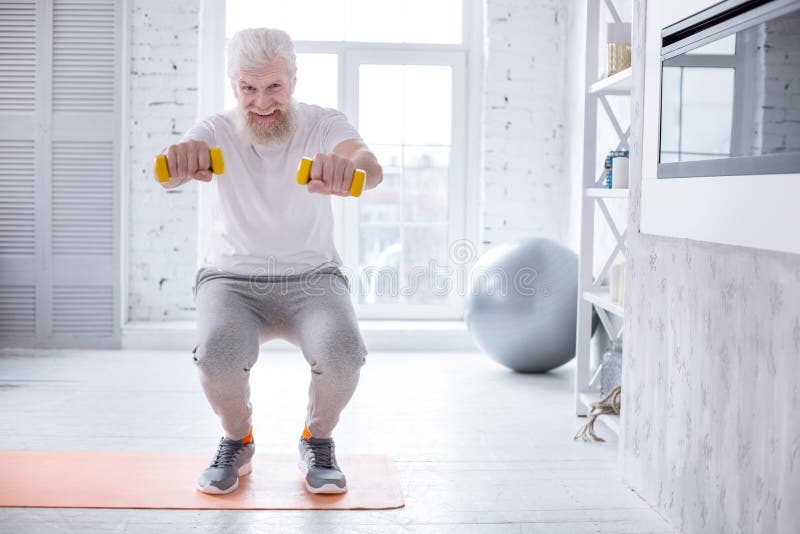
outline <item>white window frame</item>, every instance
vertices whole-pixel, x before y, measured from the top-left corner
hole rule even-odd
[[[463,34],[462,44],[378,43],[296,40],[295,46],[296,53],[338,54],[338,106],[357,127],[358,123],[358,64],[380,64],[444,65],[453,68],[453,97],[450,177],[448,197],[448,245],[460,240],[467,240],[475,250],[479,249],[479,213],[475,213],[480,205],[479,182],[481,163],[483,44],[483,9],[481,3],[462,0]],[[219,82],[219,73],[224,71],[225,17],[226,9],[225,0],[201,0],[200,19],[198,117],[205,117],[224,108],[224,85]],[[356,294],[353,301],[360,319],[461,319],[464,293],[454,279],[447,305],[377,304],[358,304]],[[346,266],[358,266],[358,204],[351,199],[334,197],[335,243]],[[208,222],[203,215],[207,210],[208,195],[200,187],[199,191],[198,214],[198,251],[204,251]],[[468,263],[450,268],[468,272],[476,258],[470,258]]]

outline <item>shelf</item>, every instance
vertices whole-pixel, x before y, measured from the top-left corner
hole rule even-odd
[[[585,291],[583,294],[583,298],[594,305],[620,317],[624,317],[624,307],[620,304],[612,301],[608,289],[600,290]]]
[[[631,88],[631,68],[626,69],[604,79],[593,83],[589,88],[588,92],[591,94],[630,94]]]
[[[599,286],[611,273],[611,268],[620,260],[625,261],[626,239],[628,232],[625,222],[611,208],[622,208],[632,201],[630,190],[621,188],[606,188],[605,173],[598,175],[596,156],[609,148],[623,149],[629,146],[631,137],[629,117],[634,115],[630,98],[633,84],[633,70],[629,68],[609,76],[601,74],[606,65],[607,49],[605,26],[608,21],[619,23],[634,19],[629,5],[617,0],[591,0],[583,3],[586,10],[586,39],[583,57],[583,86],[584,98],[583,121],[583,151],[580,198],[580,237],[578,291],[580,306],[577,321],[575,348],[576,371],[574,404],[577,414],[585,414],[589,403],[600,399],[595,393],[597,384],[597,346],[592,341],[594,317],[598,319],[609,338],[621,340],[625,326],[618,318],[624,318],[625,305],[611,301],[608,287]],[[619,429],[619,417],[604,415],[599,417],[599,421],[616,433]],[[603,266],[599,273],[593,272],[600,259]],[[605,221],[607,228],[599,228]]]
[[[602,423],[607,428],[618,437],[620,432],[620,415],[605,414],[598,416],[597,421]],[[588,414],[591,409],[590,404],[601,401],[601,396],[599,393],[589,392],[582,392],[578,395],[580,401],[585,407]]]
[[[628,198],[629,194],[629,189],[625,188],[619,188],[613,189],[598,187],[593,187],[585,189],[586,197],[605,198]]]

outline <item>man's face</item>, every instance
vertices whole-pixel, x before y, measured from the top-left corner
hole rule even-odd
[[[291,97],[294,90],[295,80],[289,77],[286,61],[280,58],[263,68],[254,70],[240,70],[237,79],[233,80],[233,87],[239,106],[239,111],[249,133],[255,141],[267,143],[284,141],[292,133],[294,124],[293,108]]]

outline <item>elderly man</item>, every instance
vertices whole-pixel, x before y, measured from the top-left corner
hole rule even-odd
[[[207,399],[220,420],[224,431],[211,465],[199,476],[198,489],[206,493],[225,494],[237,489],[240,476],[249,474],[254,451],[249,384],[250,369],[256,363],[260,343],[279,336],[299,346],[311,369],[309,404],[300,442],[300,466],[310,493],[341,493],[346,491],[346,477],[338,467],[331,435],[341,413],[353,395],[367,353],[350,300],[348,283],[338,267],[342,263],[333,243],[333,218],[330,195],[348,196],[355,168],[366,171],[365,189],[375,188],[382,180],[382,170],[376,158],[341,112],[295,101],[296,65],[293,42],[284,31],[261,28],[240,31],[229,41],[227,72],[238,103],[236,108],[200,121],[179,142],[165,149],[171,178],[163,187],[174,188],[192,179],[211,183],[213,221],[202,266],[195,279],[198,337],[194,358]],[[220,146],[225,159],[225,173],[212,180],[209,157],[210,146]],[[308,186],[296,185],[295,173],[301,157],[314,155]]]

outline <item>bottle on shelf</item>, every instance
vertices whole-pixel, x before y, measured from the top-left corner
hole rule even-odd
[[[602,356],[601,380],[601,395],[604,396],[621,384],[622,343],[620,340],[611,340],[608,345]]]
[[[614,177],[613,173],[614,165],[614,160],[617,158],[625,158],[625,164],[627,164],[629,155],[629,151],[627,150],[613,150],[609,151],[605,159],[604,164],[605,186],[609,189],[613,187]],[[625,172],[624,180],[625,184],[624,188],[627,187],[627,172]],[[619,164],[618,168],[622,168]],[[619,187],[624,187],[620,185]]]
[[[631,30],[631,23],[621,22],[607,24],[608,55],[607,70],[607,76],[611,76],[630,67],[631,65],[631,46],[630,42]]]

